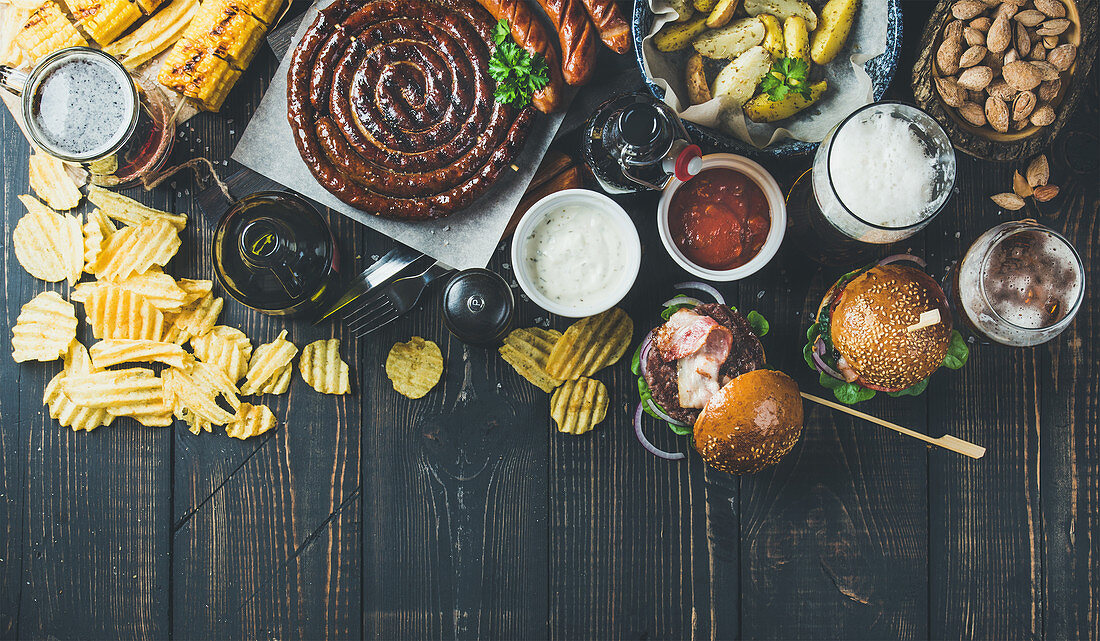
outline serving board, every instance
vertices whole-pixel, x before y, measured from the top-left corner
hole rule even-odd
[[[950,113],[935,91],[933,67],[938,36],[948,17],[954,0],[939,0],[922,34],[919,52],[912,75],[912,87],[917,104],[936,119],[948,134],[956,148],[978,158],[995,161],[1024,161],[1045,151],[1070,118],[1084,90],[1088,88],[1091,70],[1097,55],[1098,0],[1075,0],[1076,8],[1080,18],[1080,43],[1073,73],[1056,112],[1056,121],[1025,138],[997,140],[978,132],[975,128],[961,122],[954,114]]]

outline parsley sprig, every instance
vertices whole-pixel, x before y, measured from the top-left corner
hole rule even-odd
[[[549,82],[549,74],[545,59],[539,54],[530,54],[511,38],[508,21],[502,19],[495,26],[492,35],[495,48],[489,63],[489,75],[498,83],[493,97],[499,102],[521,108],[530,104],[533,95],[546,86]]]
[[[765,92],[773,102],[782,100],[792,92],[799,94],[805,99],[810,100],[811,92],[809,80],[809,66],[805,60],[800,58],[783,57],[775,62],[768,73],[761,82],[761,90]]]

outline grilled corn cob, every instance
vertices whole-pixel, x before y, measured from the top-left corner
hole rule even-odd
[[[102,45],[110,43],[141,16],[141,12],[128,0],[65,0],[65,4],[80,28],[96,42]]]
[[[271,26],[278,16],[284,4],[284,0],[238,0],[238,3],[248,10],[255,17],[266,25]]]
[[[134,0],[141,10],[146,15],[150,15],[162,4],[163,0]]]
[[[149,18],[131,33],[104,47],[104,51],[114,56],[122,62],[126,68],[133,70],[160,53],[179,40],[200,6],[198,0],[173,0],[173,2]]]
[[[267,29],[266,25],[253,16],[240,0],[205,0],[200,10],[185,31],[183,38],[210,51],[240,69],[247,67],[256,51]]]
[[[184,38],[177,42],[165,60],[157,79],[161,84],[201,103],[203,108],[209,111],[218,111],[226,96],[241,74],[241,70],[232,68],[228,62],[218,57],[208,48],[195,44]]]
[[[73,46],[84,46],[88,44],[54,0],[48,0],[33,13],[14,37],[14,42],[26,55],[31,61],[36,62],[48,54],[63,48]]]

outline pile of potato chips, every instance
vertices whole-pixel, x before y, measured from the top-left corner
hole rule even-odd
[[[224,425],[229,436],[244,439],[274,429],[277,419],[267,406],[240,401],[239,395],[283,394],[288,390],[298,349],[282,331],[274,341],[254,348],[249,338],[238,329],[217,324],[224,300],[214,296],[210,280],[175,279],[161,270],[182,246],[180,236],[188,217],[151,209],[129,198],[92,186],[87,197],[97,207],[82,226],[79,215],[60,214],[30,195],[18,196],[28,210],[13,232],[16,257],[29,274],[47,282],[66,281],[72,286],[70,300],[83,304],[86,319],[97,342],[88,349],[76,338],[78,323],[74,305],[52,290],[42,293],[23,306],[12,332],[13,357],[16,362],[64,360],[64,369],[48,383],[43,397],[52,418],[77,431],[111,424],[116,417],[128,416],[147,426],[169,426],[175,417],[186,422],[191,432],[212,431],[212,425]],[[326,394],[349,394],[349,366],[339,358],[339,339],[315,341],[303,349],[298,363],[303,378],[313,389]],[[79,188],[63,181],[64,171],[43,158],[32,165],[32,185],[52,204],[70,209],[80,203]],[[94,280],[78,283],[83,273],[94,275]],[[157,364],[158,371],[134,363]]]
[[[561,432],[575,434],[587,433],[605,418],[609,402],[607,388],[602,382],[589,378],[598,371],[618,361],[628,349],[633,333],[633,323],[627,314],[617,307],[600,314],[579,320],[562,333],[536,327],[512,330],[499,349],[501,356],[524,378],[544,391],[551,393],[551,415]]]

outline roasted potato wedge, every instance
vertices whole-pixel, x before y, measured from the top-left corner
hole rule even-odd
[[[823,65],[833,60],[843,47],[848,37],[860,4],[860,0],[829,0],[823,8],[818,28],[814,30],[810,51],[813,62]]]
[[[803,17],[806,21],[811,31],[817,29],[818,19],[810,5],[801,0],[745,0],[745,10],[751,17],[766,13],[776,16],[779,20],[784,21],[788,18],[795,15]]]
[[[711,30],[704,33],[694,40],[693,45],[697,52],[709,58],[718,59],[731,59],[735,58],[754,46],[758,45],[763,41],[765,33],[764,25],[757,18],[745,18],[720,29]]]
[[[807,99],[794,92],[788,93],[783,99],[773,102],[767,94],[759,94],[745,104],[743,110],[746,117],[755,122],[764,123],[776,122],[790,117],[813,104],[823,95],[827,88],[826,80],[822,80],[810,85],[811,97]]]
[[[783,26],[785,48],[787,57],[794,58],[801,58],[809,63],[810,59],[810,54],[809,33],[806,22],[801,16],[791,16],[784,21]]]
[[[776,17],[770,14],[761,14],[757,17],[765,27],[765,35],[762,45],[771,53],[774,58],[780,58],[785,56],[786,49],[785,48],[782,25]]]
[[[694,38],[706,30],[706,16],[702,14],[686,22],[672,22],[665,24],[653,38],[654,44],[660,52],[669,52],[678,51],[690,47]]]
[[[720,0],[714,7],[707,19],[707,23],[708,28],[716,29],[724,26],[730,22],[740,3],[740,0]]]
[[[713,84],[711,93],[715,97],[722,97],[726,105],[735,104],[740,108],[753,96],[760,81],[770,69],[772,64],[772,56],[763,46],[755,45],[743,53],[720,71]]]
[[[709,14],[714,8],[719,1],[720,0],[694,0],[693,6],[696,11]]]
[[[685,68],[686,77],[685,79],[688,96],[691,105],[701,104],[709,101],[712,97],[705,75],[702,56],[695,52],[688,61]]]
[[[677,15],[676,22],[683,22],[687,21],[693,17],[695,13],[694,7],[691,0],[669,0],[669,5],[676,11]]]

